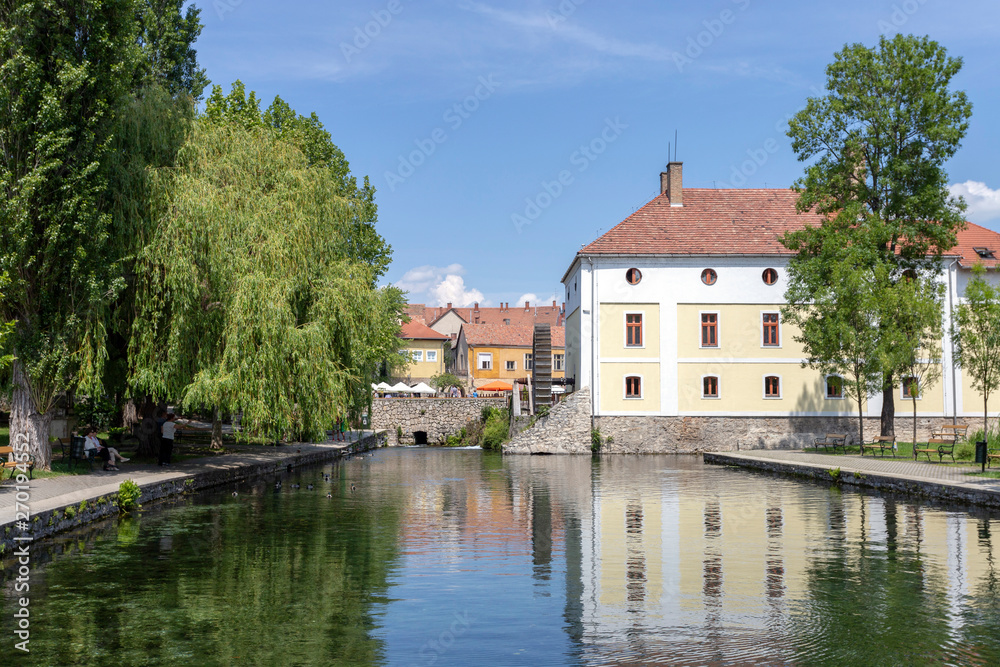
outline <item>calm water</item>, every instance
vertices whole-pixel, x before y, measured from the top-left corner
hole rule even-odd
[[[95,665],[448,665],[1000,664],[1000,607],[998,603],[1000,516],[944,509],[906,500],[844,492],[814,484],[707,465],[692,457],[508,457],[466,450],[397,449],[284,476],[280,492],[271,481],[230,489],[144,512],[138,519],[94,528],[37,555],[32,580],[32,651],[29,661],[12,659],[12,583],[7,572],[0,630],[8,643],[0,649],[0,664]]]

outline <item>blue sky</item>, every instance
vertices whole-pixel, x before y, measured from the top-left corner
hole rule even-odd
[[[675,2],[584,0],[434,0],[316,1],[208,0],[199,3],[205,28],[196,46],[209,78],[226,89],[238,78],[268,102],[279,94],[301,114],[316,111],[360,178],[367,174],[378,190],[379,231],[394,247],[394,261],[386,279],[411,291],[411,302],[469,304],[552,300],[562,293],[558,282],[577,250],[654,197],[675,131],[679,133],[678,159],[684,162],[684,184],[691,187],[788,187],[802,172],[785,135],[784,121],[824,88],[825,67],[846,43],[876,44],[880,34],[909,33],[931,36],[966,63],[955,86],[968,92],[975,109],[963,148],[947,166],[951,184],[970,201],[969,219],[1000,231],[1000,89],[997,84],[1000,61],[1000,3],[983,1],[907,0],[843,0],[833,3],[750,0]]]

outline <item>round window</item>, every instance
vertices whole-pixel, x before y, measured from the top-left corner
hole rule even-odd
[[[763,282],[768,285],[772,285],[776,283],[778,278],[778,275],[776,270],[772,268],[768,268],[763,271],[762,278]]]
[[[641,271],[635,268],[630,268],[626,273],[626,279],[629,284],[634,285],[638,284],[641,281],[642,277]]]
[[[713,285],[717,280],[717,273],[712,269],[705,269],[701,274],[701,279],[704,284],[709,285]]]

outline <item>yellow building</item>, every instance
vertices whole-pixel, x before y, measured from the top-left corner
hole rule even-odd
[[[465,324],[459,333],[456,351],[456,364],[458,375],[467,377],[473,389],[498,379],[510,382],[531,376],[533,371],[532,345],[534,326],[526,326],[495,324]],[[552,326],[551,331],[553,379],[565,378],[566,359],[565,348],[565,327]]]
[[[450,347],[450,338],[433,330],[418,322],[411,321],[402,325],[399,336],[403,340],[400,352],[409,356],[409,362],[404,371],[395,377],[395,381],[403,381],[409,384],[414,384],[420,382],[427,382],[434,376],[445,372],[446,356]]]
[[[827,432],[857,433],[858,406],[844,387],[844,379],[810,367],[796,328],[781,319],[792,253],[779,242],[784,233],[822,222],[820,215],[797,211],[798,194],[789,189],[707,189],[682,187],[682,164],[673,162],[661,176],[661,194],[599,238],[579,250],[562,280],[566,290],[568,373],[576,388],[590,387],[595,424],[626,451],[695,451],[719,449],[803,446]],[[917,391],[918,439],[927,437],[932,425],[953,419],[970,422],[984,411],[982,398],[963,371],[955,367],[953,341],[943,336],[940,380]],[[940,281],[945,290],[943,328],[947,332],[975,264],[997,269],[1000,234],[970,223],[957,233],[957,245],[945,252]],[[913,406],[907,391],[910,385],[904,378],[893,391],[898,433],[908,433]],[[869,438],[878,430],[884,395],[868,396],[861,407]],[[986,279],[996,284],[999,276],[992,270]]]

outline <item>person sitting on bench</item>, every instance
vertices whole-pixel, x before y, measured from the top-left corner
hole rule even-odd
[[[104,470],[117,471],[116,458],[118,462],[126,462],[130,459],[123,458],[116,449],[104,445],[97,437],[97,429],[92,427],[88,430],[84,445],[85,452],[92,450],[96,450],[96,454],[105,461]]]

